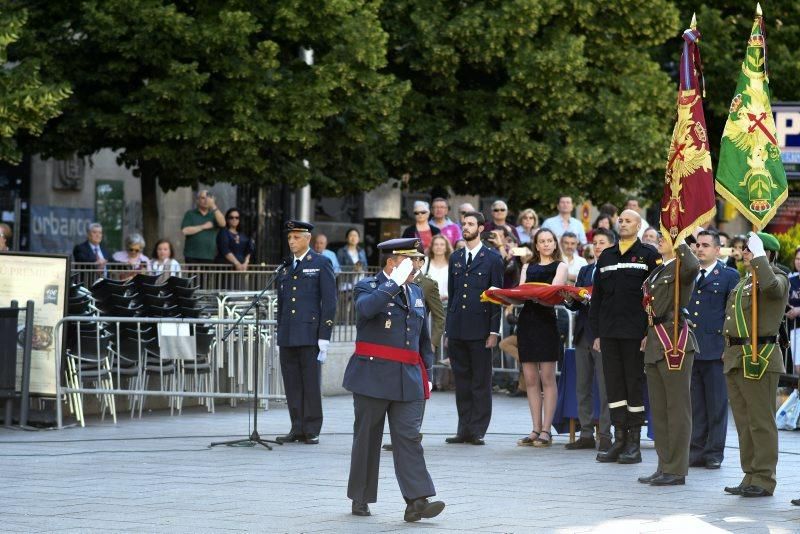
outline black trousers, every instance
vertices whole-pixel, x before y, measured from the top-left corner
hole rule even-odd
[[[619,429],[626,429],[636,426],[643,426],[645,422],[645,411],[643,397],[644,371],[644,356],[640,349],[642,339],[600,338],[604,376],[612,424]]]
[[[388,414],[395,473],[401,492],[407,502],[420,498],[434,496],[436,492],[425,462],[420,433],[425,403],[424,399],[409,401],[391,401],[357,394],[353,394],[354,412],[354,427],[350,469],[347,494],[350,499],[363,503],[376,503],[382,439],[385,419]]]
[[[291,423],[292,433],[308,435],[319,435],[323,419],[321,396],[321,368],[317,358],[320,349],[315,345],[295,347],[280,347],[280,361],[285,391]]]
[[[449,357],[455,381],[458,418],[457,435],[467,438],[484,436],[489,426],[492,410],[492,351],[485,346],[485,340],[463,340],[449,339]]]
[[[691,390],[692,412],[692,430],[690,454],[690,463],[703,462],[710,460],[722,461],[724,456],[724,450],[727,432],[728,410],[728,393],[726,381],[723,371],[723,363],[722,359],[710,360],[699,360],[695,359],[692,371]]]

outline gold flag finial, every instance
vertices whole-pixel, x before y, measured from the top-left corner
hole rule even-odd
[[[695,30],[697,29],[697,24],[696,13],[693,13],[693,14],[690,25],[690,29]]]
[[[756,8],[756,15],[759,17],[763,16],[762,9],[760,3],[761,2],[758,2]]]

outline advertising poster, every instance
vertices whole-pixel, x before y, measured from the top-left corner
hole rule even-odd
[[[65,254],[71,253],[73,246],[86,240],[88,226],[94,221],[94,210],[90,209],[32,205],[30,220],[30,249],[34,252]]]
[[[69,256],[44,255],[23,253],[1,253],[0,258],[0,307],[10,307],[11,301],[16,300],[20,307],[25,307],[27,300],[34,300],[34,326],[31,361],[31,373],[30,394],[56,395],[56,353],[55,326],[64,316],[66,308]],[[20,326],[18,330],[17,384],[18,391],[20,384],[22,357],[22,341],[24,337],[24,323],[21,316]],[[3,344],[9,340],[0,340]]]

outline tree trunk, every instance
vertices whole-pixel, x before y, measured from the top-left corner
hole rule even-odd
[[[144,238],[147,244],[148,248],[153,247],[160,237],[159,224],[159,213],[156,189],[157,185],[157,180],[154,173],[142,172],[141,182],[142,209]]]

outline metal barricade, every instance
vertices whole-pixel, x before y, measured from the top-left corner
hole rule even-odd
[[[132,418],[138,407],[140,417],[146,396],[162,396],[170,400],[170,409],[181,411],[183,398],[197,398],[205,402],[209,411],[213,411],[213,399],[243,399],[251,397],[254,386],[252,371],[253,357],[260,357],[259,396],[261,400],[284,400],[284,395],[274,393],[272,386],[276,367],[275,320],[247,318],[241,322],[225,344],[219,343],[225,331],[238,321],[231,319],[218,318],[120,317],[101,317],[67,316],[56,324],[56,354],[66,354],[66,368],[62,369],[61,360],[57,359],[56,371],[58,428],[63,426],[62,400],[66,400],[83,427],[83,394],[94,394],[100,399],[103,415],[107,410],[116,418],[116,396],[127,396]],[[193,359],[184,355],[162,353],[158,338],[165,325],[186,325],[196,342],[202,337],[204,346],[197,342]],[[222,391],[218,375],[220,358],[232,363],[245,386],[236,391]],[[148,388],[150,376],[159,376],[159,390]],[[257,324],[263,328],[258,342],[259,354],[255,353]],[[66,347],[62,347],[62,331],[69,326],[66,335]]]

